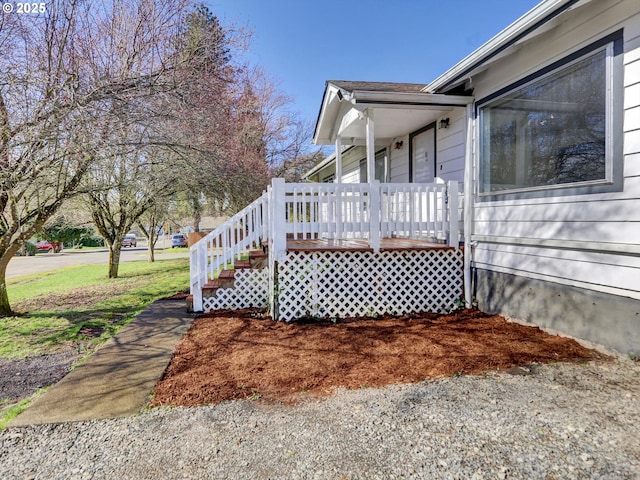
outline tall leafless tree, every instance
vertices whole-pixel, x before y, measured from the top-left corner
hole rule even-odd
[[[189,5],[188,0],[121,0],[117,1],[49,0],[45,13],[27,16],[3,13],[0,21],[0,118],[0,317],[12,314],[6,290],[5,276],[7,264],[23,243],[34,234],[65,200],[78,193],[81,182],[88,168],[103,152],[109,141],[109,131],[115,104],[135,105],[138,100],[171,91],[176,83],[172,74],[176,69],[175,40],[179,32],[183,16]]]
[[[156,198],[151,205],[138,219],[136,224],[147,240],[148,248],[147,247],[148,261],[155,262],[155,249],[156,243],[159,237],[159,233],[169,216],[169,211],[168,198]]]

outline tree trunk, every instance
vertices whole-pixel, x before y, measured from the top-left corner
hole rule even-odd
[[[108,278],[118,278],[118,273],[121,251],[122,241],[117,241],[109,246],[109,263]]]
[[[154,249],[157,238],[157,234],[155,232],[155,224],[150,230],[148,237],[148,262],[152,264],[155,260],[155,256]]]
[[[6,274],[6,270],[11,257],[9,257],[5,254],[0,260],[0,317],[8,317],[14,315],[10,305],[7,291]]]
[[[200,212],[196,212],[194,213],[193,222],[193,227],[195,232],[199,232],[200,231],[200,227],[201,217],[202,219]]]

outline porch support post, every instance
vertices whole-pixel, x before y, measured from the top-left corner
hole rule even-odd
[[[277,262],[282,254],[286,253],[286,203],[285,180],[282,178],[272,178],[272,201],[271,206],[272,226],[271,231],[273,252]]]
[[[191,279],[190,292],[193,296],[193,312],[203,312],[203,302],[202,289],[206,282],[206,248],[202,244],[206,245],[207,242],[203,240],[202,242],[198,242],[190,248],[190,265]]]
[[[369,242],[371,247],[374,251],[374,253],[380,253],[380,244],[381,228],[380,219],[381,217],[380,212],[381,208],[380,193],[380,184],[378,180],[375,179],[369,183]]]
[[[366,152],[367,174],[367,183],[371,184],[375,178],[375,140],[374,117],[374,108],[369,108],[366,112]]]
[[[466,110],[466,142],[464,168],[464,184],[463,189],[464,193],[463,202],[464,246],[464,294],[466,307],[470,308],[473,302],[472,293],[472,281],[471,268],[473,249],[471,237],[472,237],[473,219],[473,194],[474,190],[473,181],[473,130],[474,126],[473,111],[473,104],[468,104]]]
[[[342,183],[342,142],[341,137],[337,136],[335,142],[335,182],[339,184]]]
[[[459,226],[458,221],[459,217],[458,208],[458,181],[449,181],[447,187],[447,188],[449,227],[449,233],[448,244],[459,249]]]
[[[343,218],[341,196],[342,198],[342,193],[340,189],[337,189],[335,194],[336,196],[335,206],[336,224],[335,239],[342,239],[342,226]],[[341,137],[337,136],[335,144],[336,148],[336,177],[335,181],[340,185],[342,184],[342,142]]]

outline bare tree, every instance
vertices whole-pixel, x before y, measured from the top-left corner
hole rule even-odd
[[[272,168],[271,172],[273,177],[283,178],[288,182],[302,182],[304,178],[304,174],[310,170],[314,166],[321,162],[325,157],[321,149],[319,149],[310,153],[302,153],[289,159],[285,159],[278,165]]]
[[[202,4],[187,11],[173,40],[174,49],[163,63],[168,64],[171,59],[175,65],[168,76],[164,71],[157,77],[162,87],[160,94],[137,98],[135,102],[111,102],[110,106],[109,148],[102,151],[100,160],[90,170],[87,187],[89,203],[96,226],[106,240],[110,250],[109,277],[117,276],[121,244],[127,231],[149,210],[156,207],[175,192],[182,191],[190,199],[195,214],[199,214],[202,192],[216,186],[219,168],[226,160],[234,71],[229,60],[230,40],[214,15]],[[112,30],[110,36],[128,38],[125,44],[138,44],[138,50],[118,52],[120,57],[131,58],[127,64],[135,64],[142,58],[148,57],[153,61],[159,39],[153,44],[137,41],[138,31],[111,21],[105,28]],[[149,30],[151,22],[147,19],[144,29]],[[146,234],[153,235],[153,230],[144,229]],[[130,12],[129,17],[137,13]]]
[[[312,145],[311,140],[313,132],[313,125],[309,122],[303,120],[296,111],[292,110],[292,100],[278,89],[276,82],[268,77],[265,72],[259,69],[254,69],[249,71],[244,80],[246,84],[250,85],[256,104],[255,108],[259,113],[262,142],[264,149],[265,161],[271,177],[283,177],[288,181],[296,182],[301,180],[303,174],[323,157],[321,148]]]
[[[26,18],[22,16],[5,14],[0,18],[0,45],[4,52],[0,60],[0,316],[6,316],[12,313],[7,295],[5,278],[7,265],[16,252],[75,191],[97,147],[95,140],[84,130],[69,128],[74,124],[91,124],[93,120],[89,107],[93,100],[103,94],[106,84],[96,85],[90,92],[80,87],[77,48],[71,40],[79,35],[82,26],[78,20],[79,1],[51,1],[48,15]]]
[[[88,205],[95,225],[101,235],[105,240],[109,249],[108,278],[116,278],[118,274],[121,248],[125,236],[143,214],[157,205],[157,200],[170,192],[171,179],[163,174],[156,175],[157,168],[148,152],[137,148],[128,153],[101,159],[92,165],[86,177],[86,181]]]
[[[133,223],[153,196],[119,184],[129,169],[156,179],[159,161],[172,164],[177,174],[172,186],[191,193],[193,204],[228,212],[242,207],[258,195],[268,180],[269,167],[277,164],[292,150],[285,145],[287,126],[291,124],[284,98],[257,74],[247,75],[248,69],[230,62],[230,51],[247,39],[245,33],[225,31],[206,7],[194,6],[189,0],[49,0],[44,13],[27,16],[3,13],[0,19],[0,167],[0,316],[11,315],[5,280],[6,266],[16,252],[68,199],[81,192],[89,195],[96,211],[113,212],[113,202],[128,202],[132,214],[111,223],[119,228],[106,229],[110,222],[98,212],[94,218],[112,240],[114,257],[120,238]],[[128,176],[139,189],[150,185]]]
[[[320,150],[312,146],[310,141],[312,133],[311,125],[301,120],[298,114],[291,110],[292,103],[291,99],[279,91],[275,83],[262,70],[244,68],[236,81],[236,91],[228,120],[227,139],[223,153],[225,161],[215,169],[215,188],[207,190],[202,198],[206,198],[210,209],[215,208],[216,213],[234,213],[260,196],[272,176],[283,176],[291,181],[299,181],[302,173],[319,159]]]
[[[148,246],[148,260],[150,263],[155,261],[155,254],[154,250],[162,227],[169,217],[169,207],[166,199],[159,199],[157,198],[152,204],[138,219],[136,224],[147,240]]]
[[[106,145],[113,108],[118,102],[132,104],[142,98],[161,94],[174,88],[175,42],[188,0],[125,0],[117,1],[49,0],[45,13],[34,15],[1,14],[0,20],[0,104],[0,317],[12,314],[7,295],[5,277],[7,264],[16,252],[58,209],[64,201],[77,193],[84,175]]]

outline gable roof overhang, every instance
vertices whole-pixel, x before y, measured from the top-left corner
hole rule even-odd
[[[399,84],[376,82],[359,82],[327,81],[320,111],[314,134],[313,143],[320,145],[333,144],[337,137],[344,139],[346,144],[356,145],[365,143],[366,117],[374,109],[376,143],[382,143],[407,134],[418,129],[442,116],[456,107],[463,107],[473,102],[473,97],[465,96],[434,94],[421,91],[424,85],[416,84]]]

